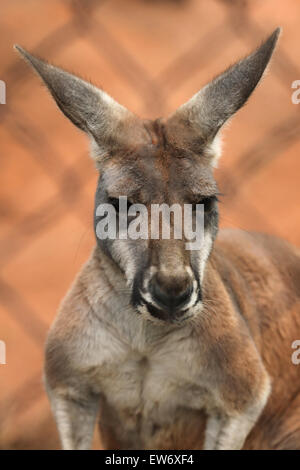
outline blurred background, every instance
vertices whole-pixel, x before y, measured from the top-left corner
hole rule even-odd
[[[43,347],[47,330],[53,319],[59,303],[81,265],[87,258],[95,242],[92,228],[93,202],[97,173],[89,156],[87,139],[58,110],[39,80],[13,50],[14,42],[100,86],[117,100],[142,117],[152,118],[167,114],[188,99],[216,74],[253,49],[280,24],[284,29],[269,72],[245,108],[240,111],[226,131],[223,156],[216,174],[223,197],[221,207],[221,225],[274,233],[299,245],[300,237],[299,202],[300,140],[300,105],[292,104],[292,82],[300,78],[300,0],[90,0],[0,0],[0,78],[7,86],[6,104],[0,104],[0,154],[1,158],[0,211],[0,340],[5,341],[7,349],[7,365],[0,365],[0,449],[33,448],[57,448],[59,444],[42,383]]]

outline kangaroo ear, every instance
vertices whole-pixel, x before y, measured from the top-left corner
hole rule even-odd
[[[117,145],[129,145],[131,134],[128,130],[135,128],[134,134],[135,144],[137,144],[144,131],[136,116],[114,100],[108,94],[91,84],[79,78],[32,55],[16,44],[15,48],[32,66],[45,83],[61,111],[79,128],[89,134],[96,142],[103,153],[106,153],[106,148],[111,148]]]
[[[244,105],[262,77],[271,57],[281,30],[278,27],[267,40],[256,50],[250,55],[236,63],[208,84],[192,97],[188,102],[184,104],[168,119],[167,124],[171,127],[181,125],[189,129],[188,133],[191,138],[191,132],[197,137],[198,145],[202,143],[202,147],[209,144],[211,149],[215,146],[217,133],[229,118]]]

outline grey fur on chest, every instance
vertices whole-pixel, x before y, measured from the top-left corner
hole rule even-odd
[[[102,397],[100,409],[104,409],[101,418],[103,425],[114,423],[114,431],[120,434],[119,438],[133,434],[132,438],[136,446],[137,440],[142,439],[144,448],[151,441],[154,429],[169,425],[176,420],[184,419],[188,410],[200,410],[209,408],[212,404],[212,394],[208,392],[202,361],[201,350],[196,355],[197,343],[193,336],[190,326],[165,330],[161,326],[149,324],[137,316],[133,311],[127,319],[124,311],[124,321],[112,325],[103,323],[96,333],[97,339],[97,348],[93,347],[89,360],[92,367],[85,368],[93,377],[93,388],[95,393],[99,393]]]

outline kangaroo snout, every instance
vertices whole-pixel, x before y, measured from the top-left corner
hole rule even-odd
[[[145,274],[143,286],[140,291],[140,298],[142,306],[146,309],[151,316],[167,322],[180,321],[191,316],[191,308],[195,306],[201,299],[201,289],[191,270],[187,268],[175,273],[170,270],[155,271],[150,278]]]
[[[152,279],[149,285],[149,291],[154,302],[163,309],[170,311],[177,311],[183,309],[188,303],[191,297],[193,290],[193,281],[191,277],[187,275],[183,277],[179,277],[165,276],[158,272]]]

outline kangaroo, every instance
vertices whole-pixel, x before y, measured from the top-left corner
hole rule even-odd
[[[300,276],[299,251],[289,243],[272,236],[236,230],[218,230],[218,188],[213,175],[220,153],[220,132],[228,121],[245,103],[261,79],[272,55],[280,32],[279,27],[259,48],[215,78],[166,119],[142,120],[95,86],[16,47],[45,83],[61,111],[80,129],[88,135],[99,175],[94,205],[110,203],[118,210],[119,196],[127,196],[129,204],[204,204],[204,239],[199,250],[186,250],[185,239],[99,239],[91,255],[64,299],[47,339],[45,357],[45,384],[64,449],[90,449],[97,419],[102,442],[105,449],[187,449],[300,448],[300,389],[299,370],[291,361],[291,344],[300,334],[299,296]]]

